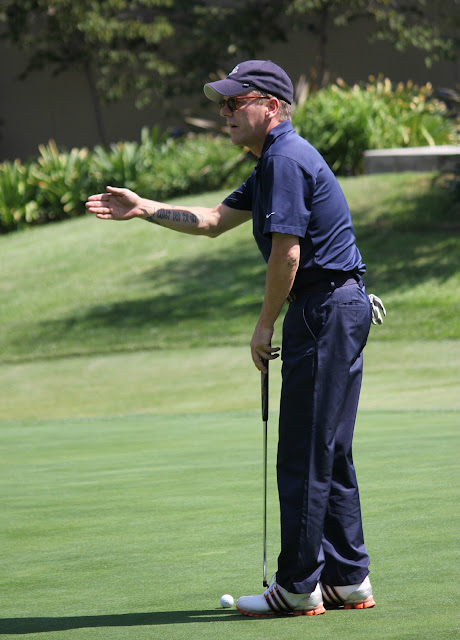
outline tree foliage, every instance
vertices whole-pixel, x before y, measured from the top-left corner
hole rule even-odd
[[[261,0],[211,2],[204,0],[4,0],[0,15],[0,36],[19,46],[30,55],[23,76],[46,65],[52,67],[55,73],[77,68],[85,70],[91,69],[99,95],[106,101],[117,100],[128,94],[135,94],[139,105],[147,104],[160,96],[164,97],[196,91],[197,79],[200,83],[213,72],[245,57],[253,57],[266,39],[278,40],[284,36],[276,20],[282,2],[278,0],[268,3]]]
[[[436,61],[443,59],[454,59],[458,56],[459,40],[458,33],[460,26],[460,0],[444,0],[436,2],[429,0],[291,0],[286,3],[286,12],[295,28],[313,34],[317,43],[317,57],[316,74],[323,85],[328,84],[331,69],[328,60],[328,44],[333,29],[344,27],[357,20],[367,20],[373,27],[371,41],[381,40],[391,42],[399,52],[413,47],[425,53],[425,63],[429,67]]]
[[[0,36],[22,48],[29,56],[23,75],[46,66],[58,74],[71,68],[84,71],[95,96],[106,101],[118,100],[127,95],[134,95],[139,106],[170,96],[194,93],[203,80],[243,59],[257,56],[274,42],[286,40],[294,28],[313,34],[318,44],[317,74],[320,79],[329,79],[328,46],[331,30],[361,18],[371,21],[375,28],[373,38],[391,41],[400,50],[415,46],[425,52],[427,64],[443,57],[456,57],[458,43],[454,37],[458,30],[460,0],[449,0],[434,3],[426,0],[45,0],[0,0]]]

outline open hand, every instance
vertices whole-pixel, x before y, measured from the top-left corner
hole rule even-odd
[[[106,194],[98,194],[90,196],[86,204],[87,211],[95,214],[97,218],[115,220],[128,220],[138,216],[142,213],[138,208],[141,198],[135,193],[129,189],[112,187],[108,186]]]

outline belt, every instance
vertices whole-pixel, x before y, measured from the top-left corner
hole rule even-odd
[[[317,281],[303,285],[290,292],[286,299],[289,304],[295,301],[298,295],[306,293],[331,292],[340,287],[354,284],[361,283],[361,277],[358,275],[351,277],[344,276],[332,279]]]

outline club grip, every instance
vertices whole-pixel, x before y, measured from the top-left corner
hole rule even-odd
[[[267,369],[267,373],[261,372],[261,394],[262,416],[262,420],[267,422],[268,418],[268,407],[269,385],[268,361],[264,360],[263,363]]]

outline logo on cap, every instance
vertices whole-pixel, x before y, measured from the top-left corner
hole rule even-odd
[[[238,64],[228,75],[230,76],[238,72],[239,66]]]

